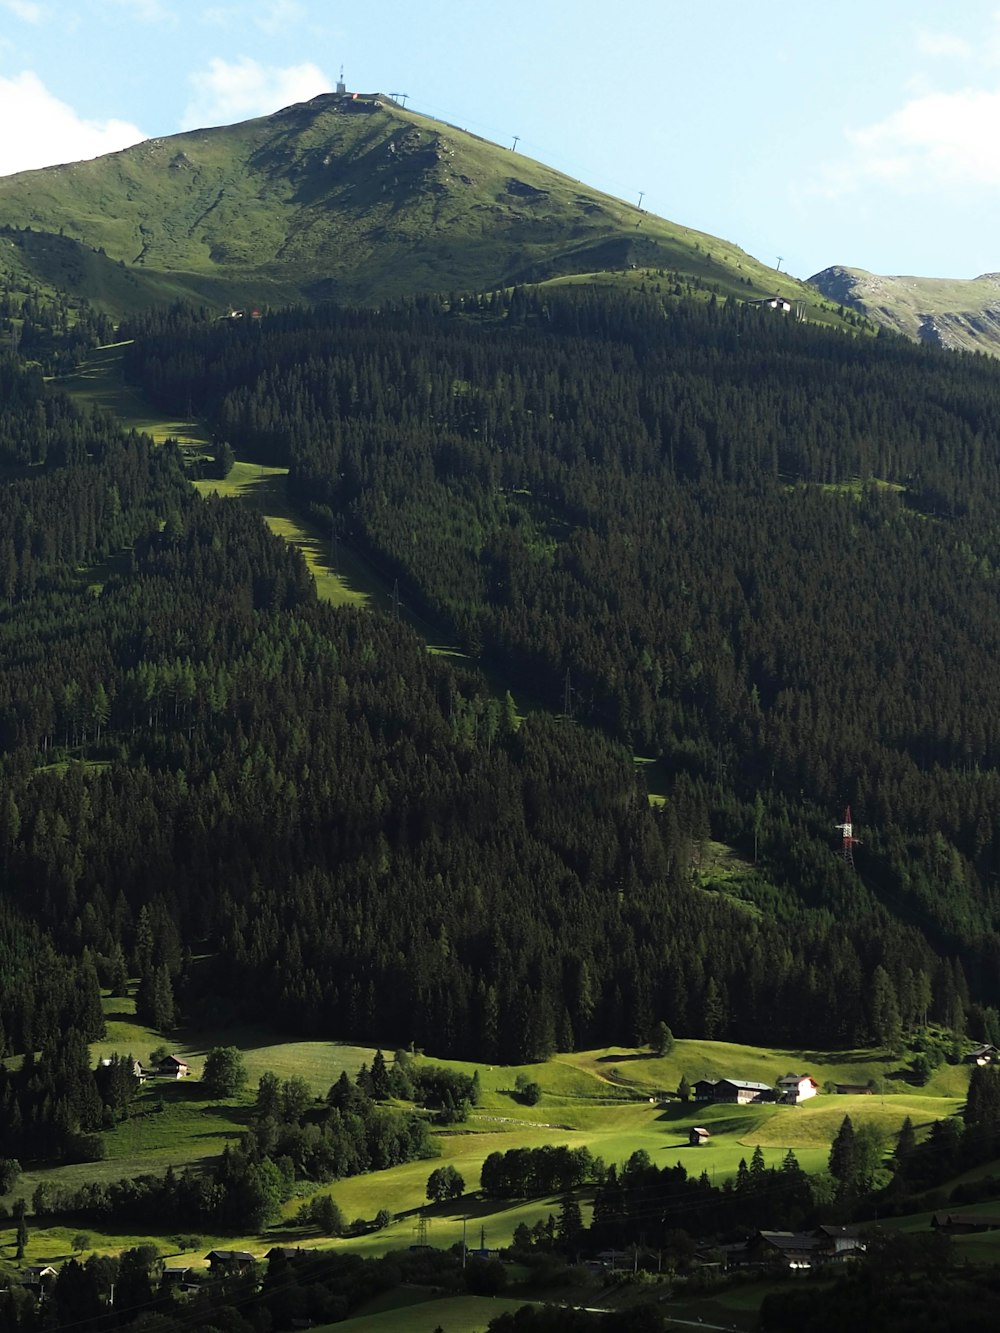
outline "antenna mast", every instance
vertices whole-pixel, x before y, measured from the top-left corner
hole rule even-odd
[[[833,826],[842,831],[842,842],[841,855],[849,869],[854,870],[853,847],[860,844],[861,840],[853,836],[853,825],[850,805],[847,805],[844,812],[843,822]]]

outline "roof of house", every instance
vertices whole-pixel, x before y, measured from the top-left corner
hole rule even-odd
[[[818,1087],[817,1081],[808,1074],[798,1075],[794,1074],[790,1074],[783,1077],[778,1080],[778,1086],[787,1087],[798,1086],[804,1082],[808,1082]]]
[[[981,1213],[935,1213],[932,1218],[931,1227],[962,1226],[971,1226],[992,1229],[1000,1228],[1000,1213],[989,1214]]]
[[[170,1054],[163,1059],[160,1063],[160,1067],[168,1065],[173,1065],[179,1067],[183,1067],[187,1068],[187,1062],[172,1054]]]
[[[770,1084],[754,1081],[725,1078],[718,1081],[721,1084],[725,1084],[740,1089],[758,1091],[770,1091]]]
[[[853,1238],[858,1238],[861,1234],[862,1229],[860,1225],[840,1225],[822,1224],[816,1228],[817,1232],[822,1234],[831,1238],[838,1238],[842,1237]]]
[[[204,1257],[210,1261],[214,1259],[224,1262],[228,1261],[251,1262],[255,1262],[255,1256],[251,1253],[246,1251],[232,1250],[213,1249]]]
[[[761,1241],[787,1252],[795,1251],[805,1253],[817,1250],[821,1244],[820,1238],[810,1233],[798,1233],[774,1231],[760,1231],[758,1234]]]

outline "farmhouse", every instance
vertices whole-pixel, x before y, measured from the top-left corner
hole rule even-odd
[[[30,1289],[41,1301],[50,1294],[58,1276],[57,1269],[49,1264],[40,1263],[27,1265],[22,1271],[19,1281],[20,1286]]]
[[[843,1226],[821,1226],[810,1232],[759,1231],[741,1247],[728,1247],[727,1267],[735,1267],[744,1265],[767,1268],[786,1268],[792,1270],[807,1270],[831,1262],[840,1261],[849,1256],[864,1251],[865,1243],[857,1227]]]
[[[995,1061],[998,1054],[997,1046],[987,1043],[976,1047],[964,1057],[966,1063],[972,1063],[982,1067]]]
[[[777,1085],[779,1095],[781,1100],[789,1104],[797,1104],[816,1095],[818,1091],[818,1084],[809,1074],[800,1075],[790,1074],[779,1079]]]
[[[251,1252],[232,1250],[219,1250],[213,1249],[205,1257],[209,1264],[210,1272],[216,1276],[230,1276],[249,1272],[253,1267],[256,1260]]]
[[[935,1230],[947,1235],[975,1234],[1000,1229],[1000,1214],[954,1213],[936,1213],[932,1218],[930,1226]]]
[[[189,1069],[187,1064],[174,1055],[168,1055],[155,1070],[155,1076],[162,1078],[180,1079],[188,1075]]]
[[[771,1087],[767,1084],[753,1081],[733,1079],[722,1079],[716,1084],[714,1100],[720,1102],[744,1104],[772,1100],[774,1095]]]
[[[769,308],[786,314],[791,312],[792,308],[791,302],[787,299],[777,294],[771,297],[749,301],[745,304],[762,308]]]
[[[703,1079],[695,1082],[693,1086],[694,1100],[699,1101],[709,1101],[741,1104],[774,1100],[776,1095],[768,1084],[753,1081],[733,1079],[721,1079],[717,1080]]]

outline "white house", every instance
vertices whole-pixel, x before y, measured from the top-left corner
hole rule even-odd
[[[799,1075],[795,1074],[788,1074],[778,1080],[777,1085],[779,1094],[784,1102],[791,1104],[797,1104],[816,1095],[818,1091],[818,1083],[808,1074]]]

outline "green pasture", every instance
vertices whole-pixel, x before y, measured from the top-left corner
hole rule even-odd
[[[59,386],[82,405],[99,408],[117,416],[125,427],[148,435],[160,444],[169,438],[176,439],[182,446],[201,450],[211,447],[211,441],[203,426],[195,419],[167,418],[153,409],[140,391],[124,381],[122,367],[124,342],[101,347],[92,352],[76,372],[60,380]]]
[[[428,1333],[439,1327],[450,1333],[483,1333],[490,1321],[502,1313],[515,1311],[525,1304],[537,1304],[523,1298],[459,1296],[435,1297],[426,1289],[413,1289],[389,1295],[406,1300],[392,1308],[379,1309],[374,1301],[371,1311],[332,1325],[319,1326],[317,1333],[392,1333]]]
[[[441,1156],[316,1187],[302,1184],[298,1195],[284,1206],[282,1219],[263,1236],[202,1238],[262,1253],[273,1243],[334,1245],[372,1256],[416,1241],[418,1216],[427,1217],[429,1243],[446,1248],[468,1235],[477,1246],[482,1227],[488,1247],[507,1245],[520,1222],[530,1226],[559,1212],[559,1197],[504,1202],[478,1197],[481,1164],[491,1152],[547,1144],[586,1148],[609,1163],[621,1164],[641,1150],[659,1167],[681,1163],[691,1176],[705,1172],[716,1185],[731,1177],[759,1144],[767,1166],[778,1166],[790,1148],[807,1173],[824,1171],[831,1141],[846,1113],[856,1125],[875,1122],[884,1133],[888,1150],[906,1115],[921,1135],[934,1120],[960,1112],[967,1070],[945,1065],[922,1090],[885,1080],[887,1062],[873,1051],[794,1051],[702,1041],[678,1041],[667,1058],[621,1047],[557,1055],[545,1063],[511,1067],[413,1057],[480,1077],[481,1097],[468,1122],[437,1134]],[[268,1070],[282,1078],[303,1077],[320,1097],[345,1069],[352,1076],[375,1055],[374,1049],[331,1041],[285,1042],[265,1030],[251,1027],[183,1029],[168,1040],[136,1021],[132,998],[105,997],[107,1035],[91,1047],[94,1060],[117,1051],[147,1061],[152,1049],[163,1044],[191,1065],[191,1078],[175,1081],[150,1080],[139,1092],[128,1120],[106,1134],[106,1160],[25,1171],[14,1193],[30,1198],[38,1185],[71,1188],[83,1183],[206,1163],[246,1128],[257,1081]],[[810,1072],[822,1086],[828,1079],[861,1084],[871,1075],[897,1091],[861,1096],[823,1094],[799,1106],[682,1103],[672,1094],[681,1076],[748,1078],[770,1083],[789,1071]],[[331,1193],[349,1222],[387,1209],[394,1219],[384,1230],[338,1241],[297,1226],[293,1219],[303,1198]],[[216,1045],[234,1045],[243,1053],[250,1079],[243,1095],[218,1103],[205,1098],[198,1078],[207,1052]],[[442,1164],[452,1164],[464,1178],[467,1190],[459,1200],[431,1207],[425,1197],[429,1171]],[[76,1227],[32,1228],[32,1258],[67,1257]],[[543,1092],[536,1106],[524,1106],[513,1091],[518,1073],[539,1084]],[[91,1230],[93,1248],[113,1249],[150,1239],[107,1235]],[[688,1132],[695,1124],[708,1128],[712,1137],[701,1147],[688,1146]],[[995,1241],[972,1242],[970,1252],[988,1251]],[[160,1236],[161,1250],[177,1246],[174,1237]],[[585,1190],[581,1200],[586,1218],[590,1202]]]

